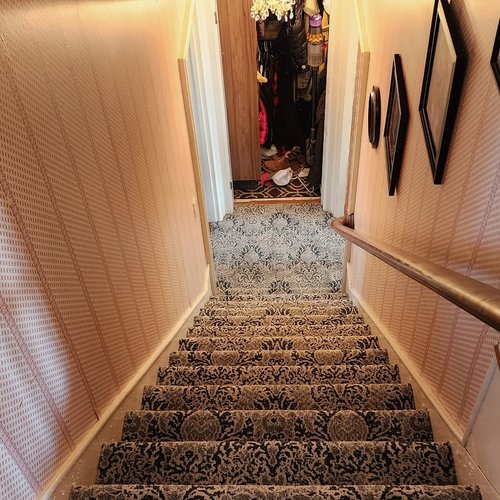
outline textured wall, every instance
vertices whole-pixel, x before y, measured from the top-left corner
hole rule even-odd
[[[202,291],[206,264],[199,224],[192,207],[195,191],[177,65],[177,48],[184,12],[182,3],[175,0],[73,1],[11,0],[0,3],[0,243],[0,496],[7,498],[31,498],[42,488],[62,459],[66,457]]]
[[[382,102],[382,131],[385,119],[393,53],[401,53],[409,103],[410,119],[398,192],[395,197],[388,197],[383,139],[376,151],[371,148],[367,136],[363,138],[356,210],[356,229],[451,269],[465,274],[495,287],[500,287],[500,96],[489,63],[500,11],[500,3],[489,0],[451,0],[451,7],[458,17],[469,55],[469,63],[460,107],[445,173],[444,185],[433,185],[418,109],[433,1],[365,0],[364,4],[371,55],[368,86],[380,85]],[[492,344],[500,340],[499,334],[419,285],[356,248],[352,257],[353,289],[375,312],[376,317],[407,353],[461,428],[466,425],[493,354]]]

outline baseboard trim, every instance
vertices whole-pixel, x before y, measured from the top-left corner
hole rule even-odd
[[[157,348],[141,366],[136,373],[105,410],[100,418],[91,428],[85,436],[57,470],[55,474],[38,498],[42,500],[50,500],[50,499],[62,481],[70,472],[78,460],[90,445],[121,404],[151,368],[167,347],[186,324],[192,314],[204,299],[211,288],[209,266],[207,265],[205,272],[203,289],[194,301],[190,308],[186,310]]]
[[[461,443],[464,436],[464,431],[460,428],[451,415],[436,395],[431,386],[421,375],[419,370],[415,365],[409,356],[398,344],[392,337],[384,324],[379,319],[372,307],[365,302],[361,296],[352,289],[348,289],[347,292],[357,307],[368,316],[395,352],[428,399],[450,430]]]

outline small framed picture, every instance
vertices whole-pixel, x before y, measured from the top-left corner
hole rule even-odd
[[[390,197],[394,195],[398,184],[400,174],[409,115],[407,99],[402,68],[401,58],[399,54],[395,54],[393,59],[392,72],[384,131],[386,158],[388,181],[388,189]]]
[[[435,0],[426,59],[419,109],[433,178],[435,184],[442,183],[445,166],[457,112],[466,68],[466,52],[447,0]]]
[[[496,79],[497,85],[500,91],[500,19],[499,21],[492,53],[491,60],[491,65]]]

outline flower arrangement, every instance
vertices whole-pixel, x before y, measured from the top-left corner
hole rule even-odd
[[[250,11],[250,16],[257,21],[264,21],[270,14],[274,14],[278,20],[284,19],[286,21],[293,18],[293,7],[296,1],[297,0],[253,0],[253,2]]]

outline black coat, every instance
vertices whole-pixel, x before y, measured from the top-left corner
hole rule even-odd
[[[307,42],[304,21],[303,2],[300,0],[294,5],[294,17],[289,23],[286,30],[286,42],[288,46],[289,71],[293,74],[297,74],[302,73],[308,70],[307,59]]]

